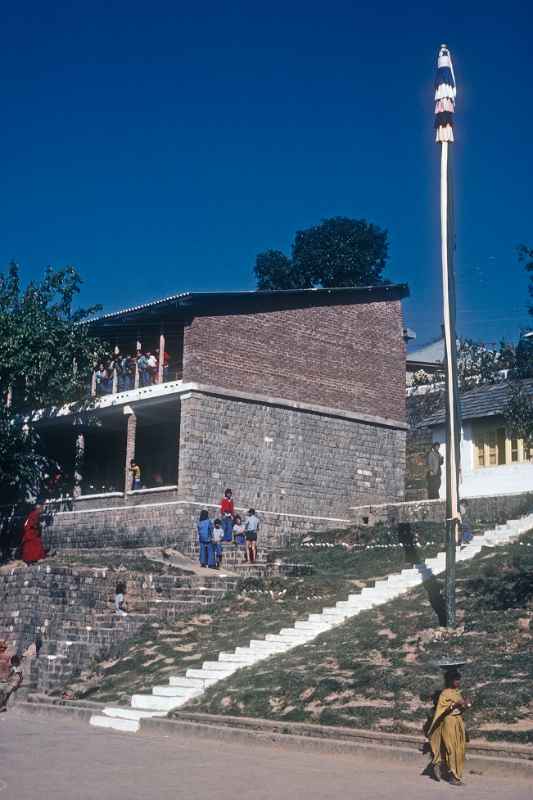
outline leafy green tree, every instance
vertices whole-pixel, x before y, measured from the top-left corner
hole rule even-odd
[[[269,250],[259,254],[256,259],[255,272],[257,280],[257,288],[262,290],[376,285],[384,283],[383,274],[388,255],[388,235],[387,231],[363,219],[359,220],[342,217],[332,217],[308,229],[297,231],[292,248],[292,259],[279,251]]]
[[[35,426],[35,410],[40,409],[49,414],[50,409],[69,402],[84,401],[87,396],[93,365],[102,353],[102,343],[90,335],[87,325],[82,324],[100,307],[74,309],[74,303],[80,291],[81,278],[73,267],[57,270],[48,267],[42,280],[22,287],[18,265],[12,263],[6,272],[0,275],[0,478],[3,496],[14,494],[20,496],[39,483],[45,464],[38,454],[38,431]]]

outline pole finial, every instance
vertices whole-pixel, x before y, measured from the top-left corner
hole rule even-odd
[[[435,118],[436,142],[454,142],[453,123],[453,117],[455,110],[456,87],[454,71],[450,53],[447,45],[442,44],[439,49],[435,82]]]

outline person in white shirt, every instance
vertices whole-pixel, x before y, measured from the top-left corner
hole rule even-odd
[[[223,547],[222,543],[224,536],[224,531],[220,519],[215,519],[212,534],[212,541],[215,553],[215,568],[218,569],[220,565],[223,555]]]
[[[253,508],[251,508],[248,513],[245,525],[246,551],[245,560],[255,563],[257,556],[257,537],[259,526],[259,520]]]

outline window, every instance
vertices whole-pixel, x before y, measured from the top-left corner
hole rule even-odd
[[[524,445],[523,440],[515,437],[509,437],[503,425],[494,422],[474,424],[473,429],[474,457],[474,468],[492,467],[502,465],[527,462],[533,459],[533,449],[529,452]]]

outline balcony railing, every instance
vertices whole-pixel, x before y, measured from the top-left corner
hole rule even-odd
[[[173,363],[150,365],[138,359],[132,358],[126,367],[114,362],[108,365],[101,365],[93,371],[91,383],[91,396],[96,397],[114,394],[145,387],[182,379],[183,373],[182,365]]]

